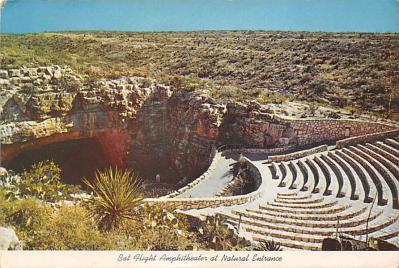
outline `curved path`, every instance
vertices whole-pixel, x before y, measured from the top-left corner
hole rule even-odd
[[[204,180],[190,189],[181,194],[176,196],[176,198],[186,198],[193,197],[191,198],[202,197],[213,197],[225,187],[233,178],[233,166],[238,160],[240,153],[233,153],[217,152],[219,159],[216,166]]]

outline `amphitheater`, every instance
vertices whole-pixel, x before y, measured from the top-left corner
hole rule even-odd
[[[175,89],[144,78],[124,78],[92,84],[78,84],[80,78],[68,68],[46,67],[1,70],[1,117],[0,132],[2,164],[7,168],[20,161],[19,155],[30,154],[34,159],[42,154],[45,146],[58,145],[49,151],[59,155],[75,141],[81,141],[72,157],[64,155],[64,161],[75,161],[74,165],[85,163],[79,156],[88,155],[87,159],[93,158],[97,152],[93,146],[97,146],[108,165],[146,167],[155,174],[168,168],[180,171],[179,181],[188,174],[204,173],[179,189],[165,196],[143,199],[148,204],[178,210],[202,219],[208,215],[218,215],[241,236],[254,241],[275,241],[287,249],[320,250],[323,238],[344,235],[364,241],[367,237],[380,238],[399,246],[399,128],[395,122],[353,119],[307,118],[303,119],[278,115],[254,103],[243,104],[235,103],[220,104],[206,94]],[[239,186],[234,170],[238,162],[251,179],[251,191],[232,194],[231,188]],[[75,82],[73,87],[60,83],[67,78]]]
[[[221,215],[228,224],[246,238],[257,241],[274,241],[289,249],[320,250],[322,240],[327,237],[334,237],[337,232],[361,240],[367,236],[382,239],[399,245],[399,204],[398,197],[399,175],[399,130],[387,132],[345,139],[336,142],[334,146],[325,145],[288,154],[274,154],[273,150],[261,149],[234,149],[217,151],[209,170],[201,177],[170,195],[157,200],[147,200],[151,202],[169,203],[173,207],[183,209],[189,214],[202,218],[207,215]],[[228,171],[233,163],[239,160],[240,153],[251,166],[255,177],[260,176],[260,182],[257,190],[246,195],[230,197],[218,197],[231,179]]]

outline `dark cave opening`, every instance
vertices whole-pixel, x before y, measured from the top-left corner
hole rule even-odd
[[[61,178],[63,183],[83,185],[82,178],[92,179],[94,176],[97,169],[103,169],[109,166],[106,160],[106,158],[99,144],[95,139],[86,138],[85,139],[71,140],[49,144],[37,149],[24,151],[8,163],[7,168],[11,169],[17,172],[23,171],[24,169],[29,170],[32,164],[48,160],[52,161],[58,164],[62,171]]]

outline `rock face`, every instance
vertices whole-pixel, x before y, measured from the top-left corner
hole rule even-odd
[[[6,165],[22,152],[39,149],[46,145],[70,140],[93,139],[98,143],[109,165],[125,167],[132,167],[147,178],[154,179],[157,173],[164,179],[177,181],[185,177],[193,177],[201,173],[209,165],[212,152],[217,146],[228,144],[239,144],[251,147],[271,147],[291,145],[304,145],[327,141],[333,141],[351,136],[389,130],[394,127],[375,123],[344,120],[296,120],[277,117],[267,109],[254,102],[243,104],[238,103],[218,104],[206,94],[200,91],[190,92],[159,84],[153,79],[137,77],[123,78],[105,81],[87,82],[66,67],[53,66],[46,67],[0,70],[0,117],[1,165]]]
[[[21,244],[14,230],[9,228],[1,227],[0,228],[0,250],[21,250],[22,248]]]

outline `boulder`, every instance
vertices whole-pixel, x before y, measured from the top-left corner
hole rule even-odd
[[[0,250],[21,250],[22,248],[22,246],[14,230],[10,228],[0,227]]]

